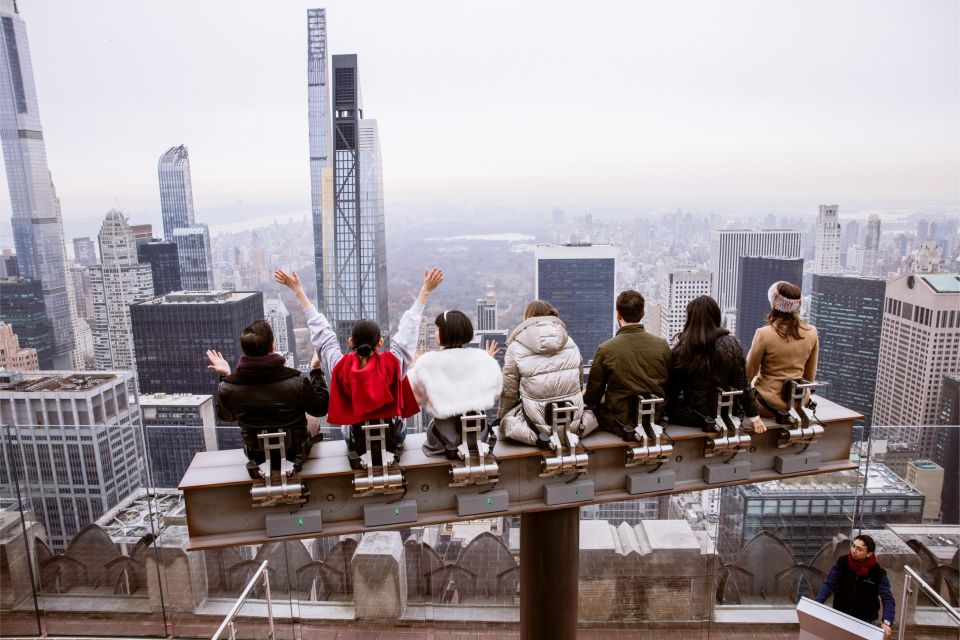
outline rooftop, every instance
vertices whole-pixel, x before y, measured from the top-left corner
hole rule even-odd
[[[171,305],[190,304],[194,305],[201,304],[225,304],[240,301],[260,293],[256,291],[238,291],[220,290],[218,291],[176,291],[141,302],[136,305]]]
[[[913,488],[884,464],[874,461],[868,467],[862,460],[859,470],[842,471],[829,474],[793,479],[788,481],[778,480],[748,485],[741,485],[740,489],[747,497],[758,497],[788,494],[804,494],[821,493],[832,497],[857,495],[861,492],[863,473],[868,474],[864,494],[873,495],[907,494],[918,496],[923,495]]]
[[[200,406],[212,400],[213,395],[206,395],[183,393],[176,393],[172,394],[164,393],[157,393],[153,394],[142,394],[138,397],[140,406]]]
[[[89,391],[116,379],[118,374],[100,372],[96,373],[80,372],[40,372],[18,376],[11,376],[9,383],[0,384],[0,390],[13,393],[58,392]]]
[[[953,273],[946,273],[942,274],[932,274],[919,276],[934,290],[939,293],[960,293],[960,275]]]

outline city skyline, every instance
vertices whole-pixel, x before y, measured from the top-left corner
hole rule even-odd
[[[385,188],[391,203],[504,199],[515,205],[616,206],[773,206],[784,203],[840,202],[847,213],[866,206],[957,205],[957,71],[956,6],[948,3],[870,5],[855,3],[770,8],[749,2],[732,9],[702,5],[692,19],[684,8],[609,6],[607,11],[512,6],[510,22],[493,6],[482,11],[424,3],[379,7],[374,20],[366,20],[367,4],[326,3],[331,53],[355,51],[363,58],[367,100],[376,105],[386,165]],[[307,4],[273,6],[268,14],[210,2],[201,9],[174,4],[151,5],[151,21],[120,3],[105,1],[41,12],[28,5],[21,8],[30,27],[50,158],[67,219],[96,215],[118,206],[136,219],[158,214],[156,184],[150,184],[149,164],[173,140],[183,140],[196,150],[194,190],[205,211],[297,213],[310,211],[302,45]],[[560,153],[590,122],[591,92],[570,90],[569,77],[592,77],[610,93],[603,106],[605,120],[615,121],[618,143],[580,154]],[[454,136],[433,136],[429,145],[420,144],[420,131],[404,123],[423,118]],[[811,47],[805,34],[819,30],[826,9],[840,38],[823,38]],[[488,134],[522,139],[521,152],[502,157]],[[237,47],[236,33],[257,32],[256,47]],[[405,65],[430,58],[427,74],[405,74]],[[437,155],[450,159],[427,174],[419,169]],[[645,38],[623,38],[625,25],[634,25]],[[639,73],[645,78],[641,88],[620,80]],[[413,14],[424,17],[399,30],[394,25]],[[582,44],[573,50],[565,46],[573,35]]]

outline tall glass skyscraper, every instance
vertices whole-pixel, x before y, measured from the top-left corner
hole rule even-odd
[[[158,173],[165,240],[177,244],[181,273],[181,283],[184,290],[193,291],[211,291],[214,287],[211,246],[207,225],[196,223],[195,218],[188,150],[184,144],[169,149],[159,158]]]
[[[190,291],[210,291],[214,289],[214,284],[212,258],[212,252],[208,227],[204,224],[196,224],[189,227],[176,228],[170,238],[177,246],[178,257],[180,265],[181,283],[183,290]]]
[[[386,257],[383,200],[382,164],[376,120],[363,119],[356,54],[333,56],[332,63],[332,126],[327,102],[326,67],[326,31],[324,10],[308,10],[308,85],[309,99],[312,196],[318,293],[320,303],[344,346],[355,321],[368,318],[387,328],[389,324],[387,304]]]
[[[48,167],[25,24],[20,17],[14,0],[0,0],[0,65],[0,134],[12,208],[12,226],[20,274],[41,284],[46,314],[53,328],[55,367],[70,368],[73,359],[75,311],[67,281],[66,256],[60,208]]]
[[[538,245],[535,251],[536,266],[535,291],[536,298],[549,302],[556,307],[571,336],[580,349],[585,364],[591,362],[599,345],[614,335],[615,319],[615,283],[617,247],[610,245],[572,245]]]
[[[711,232],[711,269],[713,276],[712,292],[722,311],[736,308],[738,296],[739,272],[739,258],[745,256],[756,256],[786,258],[801,258],[801,232],[792,230],[768,230],[756,231],[737,229],[739,230],[715,230]]]

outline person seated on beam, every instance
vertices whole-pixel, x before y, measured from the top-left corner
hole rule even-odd
[[[671,361],[670,348],[665,340],[646,331],[640,322],[644,316],[644,297],[636,290],[628,290],[619,294],[616,300],[616,318],[619,328],[614,337],[602,343],[598,348],[592,363],[584,396],[584,405],[594,410],[600,427],[621,437],[632,437],[632,430],[638,423],[639,395],[650,394],[663,398]]]
[[[756,432],[765,432],[764,422],[759,417],[754,391],[747,379],[743,348],[737,338],[721,326],[721,311],[716,301],[710,296],[700,296],[687,303],[684,329],[676,336],[672,354],[672,363],[666,390],[667,395],[665,412],[671,423],[702,428],[707,432],[715,429],[717,390],[742,390],[736,405],[736,412],[745,416]]]
[[[438,315],[435,320],[436,330],[435,335],[441,350],[424,353],[417,358],[409,373],[410,381],[418,402],[433,416],[427,430],[427,439],[421,449],[426,456],[456,459],[456,451],[461,442],[461,415],[474,411],[485,412],[496,404],[502,385],[502,373],[495,358],[498,348],[495,341],[488,341],[485,349],[463,348],[472,340],[474,333],[471,321],[462,311],[450,310]],[[485,430],[480,438],[485,439],[487,434]]]
[[[266,320],[257,320],[244,329],[240,337],[242,355],[239,360],[236,372],[232,374],[230,365],[217,350],[207,350],[206,355],[210,363],[208,368],[220,376],[216,409],[219,420],[239,422],[244,451],[248,459],[246,466],[251,479],[259,479],[261,475],[258,467],[265,461],[265,454],[258,435],[265,432],[281,431],[285,433],[286,458],[294,464],[294,470],[299,471],[308,454],[314,440],[308,434],[306,414],[317,417],[326,415],[328,408],[328,389],[317,357],[312,360],[310,373],[306,378],[298,370],[286,367],[284,357],[275,352],[273,331]]]
[[[556,309],[551,303],[537,299],[528,304],[524,312],[524,321],[507,337],[503,373],[503,388],[500,395],[498,414],[502,433],[508,438],[530,445],[537,445],[539,437],[552,435],[552,427],[546,423],[547,403],[572,403],[574,413],[569,428],[571,432],[586,436],[598,426],[592,411],[585,410],[581,388],[583,361],[579,348],[569,334]]]
[[[773,284],[768,291],[771,309],[767,317],[767,325],[756,330],[746,361],[748,378],[756,390],[760,405],[759,412],[763,417],[775,417],[777,412],[788,410],[787,401],[782,397],[785,383],[790,380],[803,379],[813,383],[816,373],[819,348],[817,328],[800,318],[801,290],[797,285],[781,281]]]
[[[296,272],[288,274],[281,270],[275,272],[275,281],[290,288],[305,313],[312,343],[330,377],[331,394],[328,422],[342,426],[352,465],[356,469],[361,468],[360,461],[366,446],[360,427],[365,423],[386,421],[390,426],[387,436],[387,450],[399,455],[405,435],[403,419],[418,413],[419,409],[405,376],[415,354],[423,309],[429,296],[443,280],[443,272],[440,268],[425,269],[421,290],[415,302],[402,316],[388,351],[382,351],[384,343],[380,327],[372,320],[360,320],[354,326],[347,342],[351,352],[343,353],[336,334],[327,318],[307,299]]]

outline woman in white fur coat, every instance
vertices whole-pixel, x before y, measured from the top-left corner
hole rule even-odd
[[[528,304],[524,312],[524,321],[508,336],[503,373],[504,381],[499,403],[500,428],[506,437],[530,445],[545,444],[552,434],[552,426],[547,424],[546,407],[549,403],[570,402],[575,410],[569,429],[583,437],[596,429],[597,423],[592,412],[584,409],[581,385],[583,366],[581,354],[573,339],[569,336],[556,308],[548,302],[536,300]]]
[[[435,321],[437,339],[441,350],[424,353],[415,362],[407,375],[419,405],[428,410],[433,417],[427,431],[427,439],[422,449],[426,456],[456,459],[456,448],[461,443],[460,416],[468,411],[485,411],[495,406],[502,387],[502,373],[494,357],[497,351],[496,343],[488,342],[485,349],[462,348],[473,338],[474,332],[469,318],[459,310],[451,310],[438,315]]]

